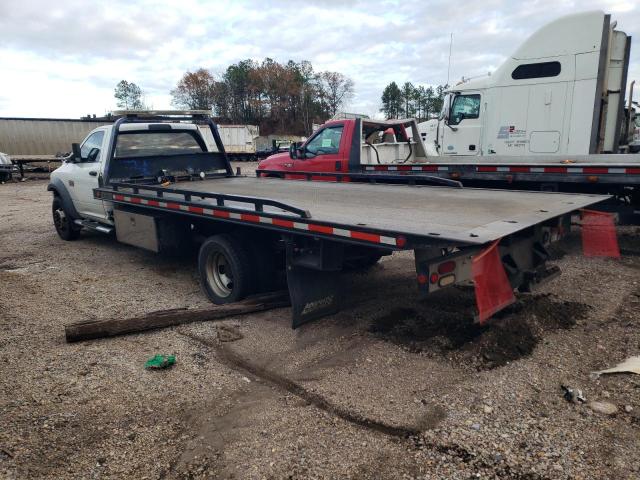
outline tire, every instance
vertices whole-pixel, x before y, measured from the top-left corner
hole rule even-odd
[[[198,267],[201,286],[210,301],[216,304],[226,304],[236,302],[241,300],[251,293],[251,268],[250,255],[242,241],[233,235],[221,234],[210,237],[202,244],[198,257]]]
[[[52,215],[55,228],[60,238],[66,241],[72,241],[78,239],[80,235],[80,228],[74,224],[73,219],[65,209],[62,201],[59,196],[54,196],[52,204]]]

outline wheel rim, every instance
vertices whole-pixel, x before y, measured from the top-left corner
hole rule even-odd
[[[225,255],[219,252],[217,252],[209,256],[207,263],[207,281],[214,293],[220,297],[227,297],[233,292],[233,276],[231,267]]]
[[[54,223],[56,228],[60,231],[65,231],[66,229],[66,216],[63,210],[59,208],[54,210],[53,215]]]

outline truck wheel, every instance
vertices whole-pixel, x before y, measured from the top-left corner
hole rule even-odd
[[[241,300],[250,293],[250,256],[241,240],[227,234],[220,234],[207,239],[201,246],[198,259],[198,266],[201,285],[207,296],[213,303],[218,304],[232,303]]]
[[[64,208],[62,200],[58,196],[54,196],[52,204],[52,213],[54,225],[57,232],[61,239],[68,241],[70,241],[78,239],[80,235],[80,229],[74,223],[72,217],[70,217]]]

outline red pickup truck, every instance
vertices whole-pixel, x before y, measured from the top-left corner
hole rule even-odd
[[[292,144],[288,152],[275,154],[260,162],[257,171],[257,176],[274,177],[284,177],[292,179],[307,178],[315,180],[346,181],[369,178],[371,173],[377,173],[376,166],[385,166],[385,170],[379,172],[389,179],[398,173],[409,172],[420,174],[437,171],[437,165],[423,165],[428,162],[425,147],[419,135],[417,125],[414,119],[379,121],[358,118],[328,121],[303,144]],[[420,176],[436,183],[453,183],[444,179]],[[383,175],[376,175],[381,180]]]

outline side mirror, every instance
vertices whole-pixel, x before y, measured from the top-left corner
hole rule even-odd
[[[305,157],[305,150],[303,146],[303,142],[294,142],[290,144],[289,150],[290,154],[290,158],[295,159],[304,159]]]
[[[97,159],[99,155],[100,151],[100,149],[96,147],[95,147],[91,149],[86,160],[86,161],[91,162],[95,162]]]
[[[72,154],[70,158],[71,162],[76,163],[81,162],[81,152],[79,143],[72,143]]]

